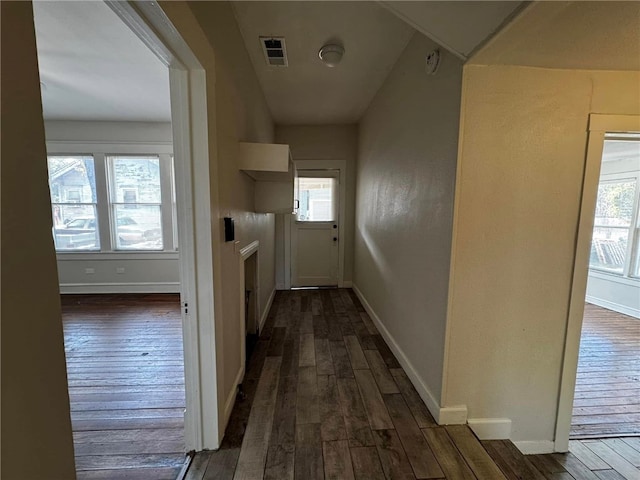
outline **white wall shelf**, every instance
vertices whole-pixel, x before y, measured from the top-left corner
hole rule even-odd
[[[295,189],[296,169],[291,157],[289,145],[280,144],[271,144],[239,142],[239,168],[255,180],[254,203],[255,211],[259,213],[293,213],[295,205]]]

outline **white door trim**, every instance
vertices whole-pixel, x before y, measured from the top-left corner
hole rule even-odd
[[[291,289],[292,285],[291,268],[291,231],[292,217],[295,215],[289,214],[285,214],[283,217],[284,241],[284,288],[287,290]]]
[[[108,5],[157,56],[169,69],[178,218],[180,271],[186,394],[185,439],[187,451],[219,448],[221,438],[218,403],[214,290],[214,268],[220,269],[214,262],[214,253],[218,253],[219,246],[215,239],[220,227],[215,222],[211,223],[212,213],[218,207],[217,186],[210,183],[210,169],[215,170],[215,165],[210,166],[206,80],[204,69],[157,2],[149,1],[106,1]]]
[[[589,120],[589,131],[580,210],[576,242],[574,265],[569,307],[560,389],[558,404],[554,448],[558,452],[567,452],[568,448],[578,362],[579,351],[585,301],[591,240],[592,236],[596,201],[605,133],[610,132],[627,132],[640,131],[640,116],[624,115],[605,115],[591,114]]]
[[[344,288],[344,262],[345,242],[343,238],[346,207],[346,160],[294,160],[297,170],[339,170],[339,209],[338,230],[340,235],[338,249],[339,262],[338,269],[338,288]],[[284,220],[284,227],[285,231],[284,240],[285,280],[285,289],[291,289],[291,229],[295,220],[293,215],[285,215]]]

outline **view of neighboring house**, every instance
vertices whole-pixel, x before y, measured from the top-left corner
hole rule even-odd
[[[112,206],[108,223],[115,223],[115,233],[118,247],[151,250],[162,250],[162,234],[160,224],[160,171],[158,158],[114,158],[109,162],[111,178],[108,190]],[[72,156],[62,157],[53,155],[48,157],[49,179],[53,212],[54,234],[57,250],[100,250],[100,243],[98,233],[96,179],[94,161],[93,157]]]

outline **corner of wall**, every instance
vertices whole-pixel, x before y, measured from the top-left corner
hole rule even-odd
[[[466,405],[460,405],[458,406],[444,407],[440,407],[438,416],[435,418],[439,425],[461,425],[467,423],[467,419],[468,413]]]
[[[276,284],[270,294],[267,302],[261,314],[261,317],[259,323],[259,332],[262,332],[265,323],[272,305],[276,292],[278,289]]]
[[[506,418],[470,418],[468,421],[468,425],[480,440],[497,440],[510,439],[511,435],[512,423],[510,419]]]
[[[380,319],[356,284],[353,284],[352,288],[384,339],[398,360],[411,382],[438,424],[442,425],[465,424],[467,420],[467,410],[466,406],[459,406],[442,408],[430,390],[420,377],[416,370],[400,347]]]
[[[540,440],[542,441],[514,441],[515,446],[519,449],[521,453],[525,455],[542,454],[547,454],[555,452],[554,442],[552,441]]]

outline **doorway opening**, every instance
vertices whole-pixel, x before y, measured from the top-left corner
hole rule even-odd
[[[247,256],[241,256],[243,261],[244,279],[244,305],[245,337],[244,341],[245,345],[245,366],[247,365],[258,341],[259,335],[259,294],[258,290],[259,286],[258,275],[258,250],[256,245],[255,250],[251,248],[250,252],[245,252]]]
[[[341,282],[341,262],[343,250],[341,246],[340,234],[342,230],[341,217],[341,171],[337,169],[310,169],[298,168],[298,188],[299,204],[297,213],[291,216],[290,226],[291,238],[290,245],[291,287],[305,287],[338,286]]]
[[[212,241],[210,229],[198,230],[197,241],[195,217],[211,218],[210,192],[204,69],[156,3],[135,4],[127,2],[39,2],[34,8],[49,165],[54,240],[57,248],[61,292],[68,295],[63,301],[79,328],[66,345],[68,358],[76,358],[78,364],[68,367],[77,470],[100,470],[100,475],[126,476],[137,468],[139,478],[174,478],[188,451],[219,446],[216,387],[215,344],[199,345],[202,330],[208,332],[214,321],[213,296]],[[145,440],[145,429],[163,438]],[[203,263],[196,276],[195,252]],[[135,386],[150,388],[152,393],[131,390]],[[203,311],[208,322],[198,321]],[[205,427],[202,412],[209,412]],[[174,430],[162,435],[164,427]]]
[[[583,439],[640,435],[640,226],[639,222],[640,202],[640,134],[624,134],[606,133],[604,141],[597,192],[590,253],[586,294],[570,438]]]
[[[589,122],[589,130],[580,213],[576,241],[576,249],[559,398],[554,450],[559,452],[574,451],[592,452],[611,449],[605,442],[626,442],[606,438],[639,434],[640,386],[640,244],[639,182],[640,168],[640,116],[591,114]]]
[[[118,476],[132,469],[147,473],[149,478],[176,477],[185,462],[185,386],[177,225],[169,70],[104,2],[36,2],[34,9],[46,137],[54,238],[59,274],[72,426],[78,476],[105,475]]]

